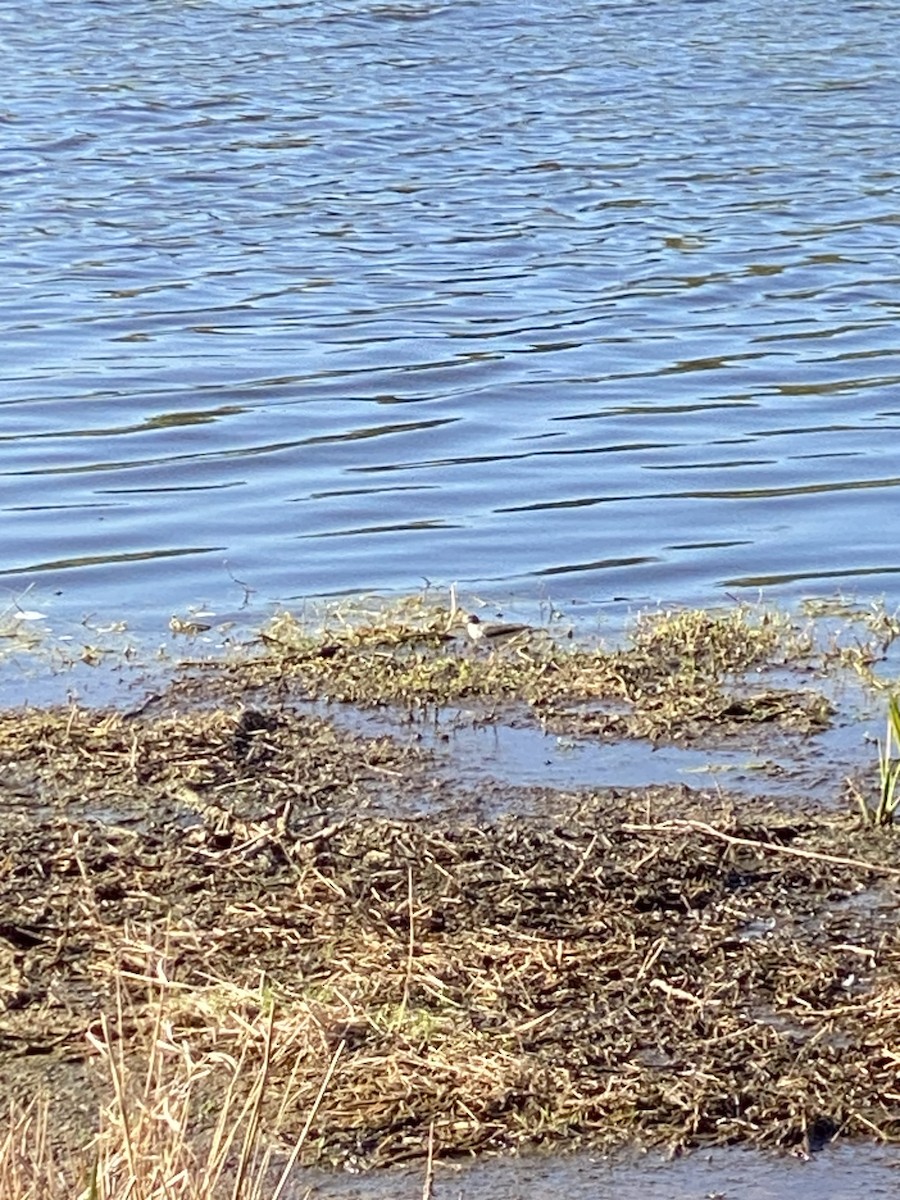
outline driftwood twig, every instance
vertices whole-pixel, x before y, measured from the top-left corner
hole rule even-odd
[[[754,849],[760,852],[782,854],[804,859],[857,868],[885,875],[900,877],[900,869],[860,859],[833,855],[727,833],[699,820],[677,819],[655,824],[624,824],[623,829],[628,832],[641,833],[670,834],[676,832],[693,832],[732,844]]]

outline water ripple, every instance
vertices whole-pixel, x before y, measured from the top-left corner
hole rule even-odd
[[[0,576],[14,595],[33,578],[61,593],[60,604],[155,615],[196,599],[233,601],[235,572],[267,599],[365,589],[410,589],[425,577],[492,589],[553,589],[593,605],[712,600],[724,590],[895,589],[900,564],[886,517],[900,492],[890,441],[900,421],[898,164],[900,12],[887,0],[856,8],[728,0],[712,9],[682,0],[536,3],[253,3],[243,0],[161,7],[146,0],[98,0],[10,2],[0,17],[5,73],[0,219],[9,253],[0,302],[4,353],[0,365]]]

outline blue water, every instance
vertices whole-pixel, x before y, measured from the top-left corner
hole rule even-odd
[[[0,604],[44,603],[69,614],[102,611],[152,629],[190,604],[234,605],[248,590],[262,604],[312,595],[417,589],[425,579],[482,595],[548,596],[601,609],[762,593],[778,601],[841,589],[898,600],[900,305],[900,8],[893,4],[658,1],[252,3],[248,0],[12,0],[0,12],[0,226],[6,259],[0,295]]]

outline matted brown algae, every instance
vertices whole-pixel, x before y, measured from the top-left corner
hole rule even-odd
[[[751,724],[803,739],[830,716],[818,673],[829,664],[804,625],[753,611],[663,615],[637,625],[626,645],[610,650],[544,634],[488,653],[464,640],[449,609],[417,603],[375,619],[333,621],[313,634],[285,615],[266,628],[261,643],[223,661],[188,666],[171,687],[126,713],[70,708],[0,713],[0,785],[6,809],[0,857],[2,991],[1,1096],[23,1102],[43,1083],[70,1139],[86,1139],[103,1093],[99,1025],[120,1037],[122,1072],[164,1022],[166,1040],[188,1063],[253,1062],[266,1044],[266,1089],[257,1106],[265,1137],[288,1148],[302,1134],[298,1161],[372,1166],[433,1154],[440,1157],[516,1148],[723,1143],[814,1146],[836,1135],[900,1138],[895,1045],[900,1031],[900,865],[894,828],[867,829],[857,815],[667,786],[651,789],[520,789],[494,782],[507,799],[505,816],[481,817],[479,789],[438,771],[434,753],[413,741],[356,734],[302,708],[310,698],[419,709],[464,700],[485,716],[514,707],[535,724],[587,729],[572,716],[596,701],[617,704],[615,732],[664,738],[737,737]],[[202,1140],[224,1089],[254,1089],[238,1075],[210,1068],[197,1072],[189,1136]],[[392,813],[421,809],[428,817],[403,820]]]

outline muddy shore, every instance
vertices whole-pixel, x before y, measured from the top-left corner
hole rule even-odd
[[[828,809],[801,797],[777,802],[685,787],[575,789],[460,783],[446,754],[418,736],[414,710],[465,700],[481,720],[528,719],[577,737],[674,739],[811,738],[830,720],[831,700],[810,682],[810,654],[786,627],[746,618],[645,629],[625,651],[584,650],[547,638],[485,653],[450,634],[446,611],[312,635],[281,622],[240,662],[195,665],[129,712],[66,708],[0,713],[0,789],[2,801],[0,1100],[23,1104],[46,1092],[59,1139],[77,1147],[93,1138],[109,1084],[97,1043],[109,1033],[124,1066],[157,1035],[163,1006],[168,1045],[189,1048],[193,1064],[257,1053],[269,1028],[261,1127],[286,1154],[303,1132],[299,1163],[360,1169],[521,1149],[602,1150],[637,1144],[667,1149],[743,1144],[811,1152],[838,1137],[896,1140],[900,1133],[896,1047],[900,1030],[900,859],[893,827],[864,822],[852,802]],[[405,736],[365,736],[309,707],[321,701],[410,710]],[[195,1113],[200,1139],[232,1074],[208,1070]],[[803,686],[784,686],[787,668],[799,674]]]

